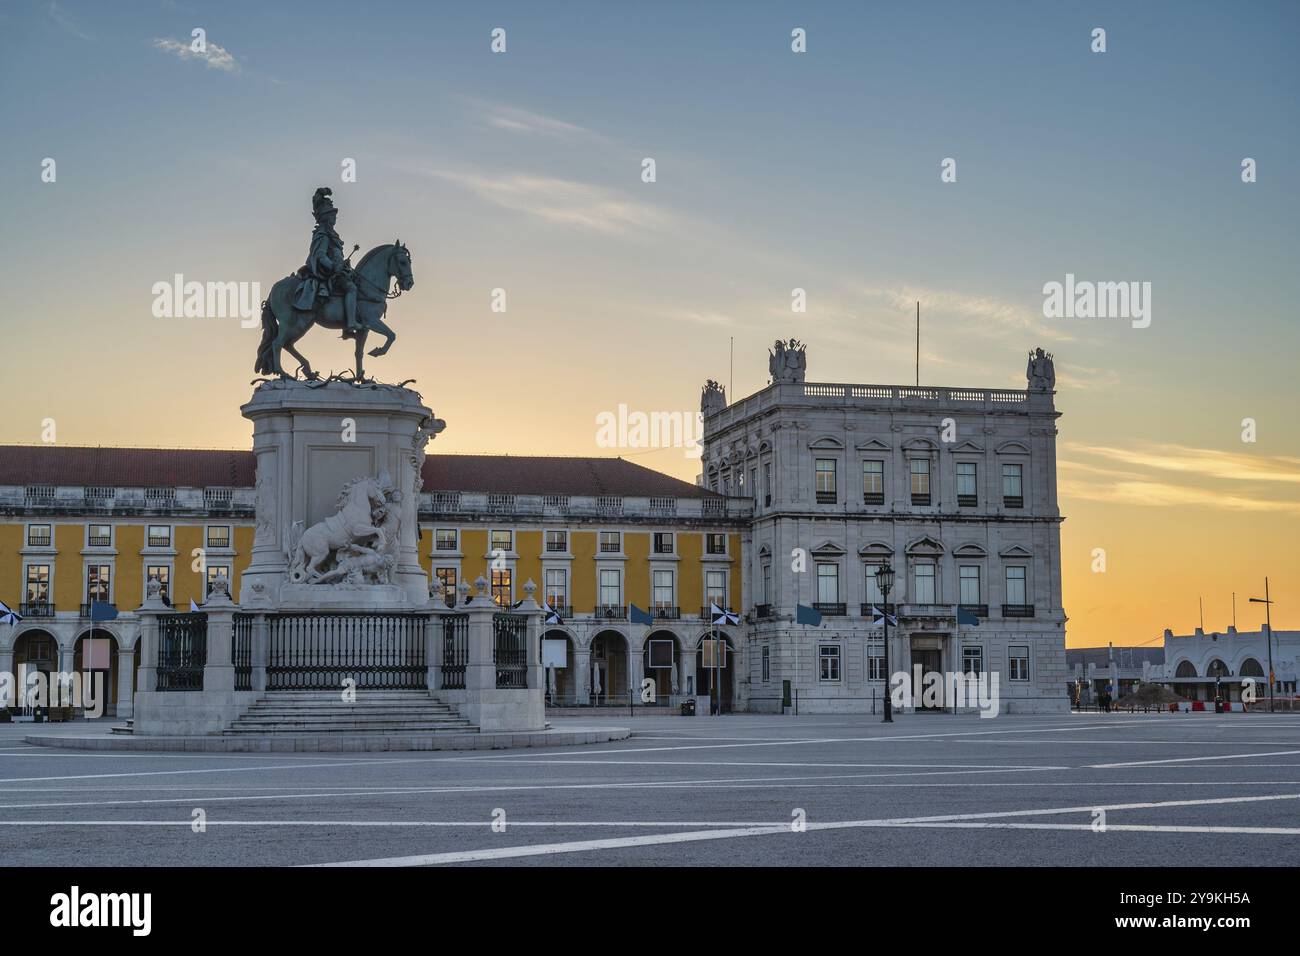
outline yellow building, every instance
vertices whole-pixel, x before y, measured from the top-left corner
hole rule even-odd
[[[752,506],[619,459],[430,455],[425,463],[419,512],[421,562],[430,577],[432,599],[456,603],[480,578],[503,607],[524,599],[529,581],[559,616],[545,636],[563,644],[564,664],[552,671],[551,701],[557,705],[625,705],[709,692],[716,672],[703,668],[702,641],[710,635],[709,604],[739,610],[746,606],[743,563]],[[224,574],[237,597],[254,536],[254,458],[252,452],[0,446],[0,599],[23,616],[15,627],[0,625],[0,670],[81,671],[87,639],[108,640],[107,694],[111,714],[128,715],[135,682],[138,609],[149,578],[158,578],[166,601],[181,613],[203,603],[213,579]],[[720,673],[724,703],[742,697],[739,628],[723,628],[731,648]]]

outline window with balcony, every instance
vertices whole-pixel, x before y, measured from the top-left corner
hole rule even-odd
[[[874,605],[883,608],[885,598],[880,588],[876,575],[880,567],[879,564],[869,563],[864,565],[864,580],[865,586],[864,591],[867,606]]]
[[[434,535],[434,547],[436,551],[450,552],[454,552],[458,550],[458,533],[457,529],[451,528],[436,528]]]
[[[27,546],[35,548],[47,548],[52,546],[52,529],[50,524],[35,524],[28,526],[27,533]]]
[[[710,555],[726,555],[727,551],[727,537],[725,533],[710,533],[706,535],[706,553]]]
[[[112,544],[112,526],[108,524],[90,524],[88,530],[87,543],[89,547],[110,547]]]
[[[150,579],[157,579],[161,588],[160,595],[163,603],[170,605],[170,565],[147,565],[145,571],[146,591]]]
[[[707,605],[716,603],[719,607],[724,609],[728,608],[727,599],[727,572],[720,570],[708,570],[705,576],[705,601]]]
[[[653,550],[655,554],[672,554],[674,551],[674,536],[672,532],[656,532],[653,536]]]
[[[162,525],[149,525],[147,532],[147,545],[151,548],[170,548],[172,539],[172,530],[170,526]]]
[[[512,572],[510,568],[491,571],[491,593],[493,602],[503,608],[509,608],[513,601],[512,580]]]
[[[932,563],[917,563],[914,568],[913,603],[924,605],[932,605],[936,603],[936,566]]]
[[[959,603],[964,606],[977,606],[981,604],[981,579],[979,565],[961,565],[959,569]]]
[[[51,564],[31,564],[26,567],[23,606],[20,613],[30,616],[48,616],[52,611],[52,603],[50,586],[51,576]]]
[[[599,533],[599,549],[600,553],[610,553],[617,554],[622,552],[622,533],[617,531],[603,531]]]
[[[87,604],[95,602],[109,602],[111,591],[111,564],[91,564],[86,566],[86,600]]]
[[[838,563],[820,562],[816,566],[816,599],[813,606],[824,615],[843,615],[846,607],[841,603],[840,588],[840,569]]]
[[[957,497],[959,507],[975,507],[978,503],[977,480],[977,464],[973,462],[956,462],[956,473]]]
[[[620,608],[622,603],[621,582],[621,572],[617,569],[601,569],[599,573],[599,602],[602,608],[610,608],[615,609]]]
[[[544,597],[553,609],[565,613],[563,609],[567,608],[568,588],[568,573],[566,569],[560,568],[551,568],[546,570],[545,575]]]
[[[1023,494],[1023,465],[1016,463],[1002,464],[1003,505],[1007,508],[1022,508],[1024,503]]]
[[[513,532],[510,530],[504,530],[499,529],[490,531],[490,551],[512,552],[513,548]]]
[[[1009,566],[1005,569],[1006,589],[1006,603],[1013,605],[1022,605],[1027,604],[1026,570],[1025,566]]]
[[[458,599],[457,591],[458,581],[458,569],[454,567],[444,567],[434,568],[435,581],[434,594],[435,598],[440,597],[448,607],[455,607]]]
[[[930,460],[926,458],[912,458],[909,465],[910,473],[910,485],[911,503],[915,506],[922,506],[931,504],[930,477]]]
[[[547,530],[545,540],[545,548],[548,553],[567,553],[569,544],[567,530]]]
[[[675,610],[674,577],[672,570],[654,570],[652,584],[652,598],[655,612]]]
[[[863,503],[870,505],[880,505],[884,503],[884,462],[880,460],[865,460],[863,464]]]
[[[824,503],[833,504],[837,502],[836,471],[836,460],[820,458],[815,460],[815,493],[817,503]]]
[[[838,682],[841,678],[841,650],[839,645],[819,645],[819,680],[823,682]]]
[[[208,526],[206,533],[206,545],[209,550],[229,549],[231,546],[231,526]]]

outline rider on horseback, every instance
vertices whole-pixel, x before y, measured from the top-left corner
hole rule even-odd
[[[344,339],[364,328],[357,320],[357,287],[352,275],[352,268],[344,254],[342,241],[334,227],[338,211],[330,198],[333,191],[325,186],[317,189],[313,197],[313,214],[317,224],[313,231],[309,254],[303,270],[306,274],[292,306],[297,309],[311,312],[315,307],[317,297],[326,298],[332,293],[342,296],[345,318]]]

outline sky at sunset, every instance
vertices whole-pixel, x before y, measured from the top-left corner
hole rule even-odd
[[[389,307],[397,344],[366,370],[386,382],[410,379],[447,426],[436,452],[598,455],[596,416],[617,409],[695,412],[704,379],[720,379],[734,399],[764,387],[772,340],[793,336],[807,343],[809,382],[911,384],[915,301],[922,303],[921,384],[1024,388],[1025,351],[1040,345],[1056,355],[1064,590],[1069,645],[1158,643],[1162,628],[1191,632],[1203,597],[1207,631],[1227,628],[1236,591],[1238,628],[1257,629],[1265,575],[1274,593],[1274,628],[1300,628],[1300,270],[1297,266],[1300,6],[1293,3],[935,4],[544,3],[506,4],[76,2],[17,2],[0,6],[0,251],[5,267],[0,442],[38,442],[53,418],[59,443],[249,448],[251,428],[237,410],[249,395],[259,331],[231,318],[155,318],[151,288],[180,272],[187,280],[273,283],[305,260],[314,188],[331,186],[346,247],[402,240],[411,248],[416,287]],[[1044,318],[1043,285],[1066,278],[1152,283],[1150,327],[1121,318]],[[622,450],[638,463],[693,481],[699,464],[680,449]],[[318,369],[350,368],[350,346],[316,329],[300,345]],[[791,289],[807,290],[807,313],[791,312]],[[793,28],[807,30],[807,53],[790,51]],[[956,182],[940,182],[943,159],[956,159]],[[1258,182],[1241,182],[1245,157],[1256,160]],[[188,49],[196,27],[206,30],[206,53]],[[340,181],[343,159],[356,160],[356,183]],[[1107,51],[1090,51],[1095,27],[1106,29]],[[496,27],[506,29],[506,53],[489,49]],[[1106,549],[1106,572],[1092,572],[1093,548]],[[492,312],[492,289],[505,289],[507,311]],[[656,182],[641,181],[644,158],[655,159]],[[56,181],[42,182],[43,159],[56,160]]]

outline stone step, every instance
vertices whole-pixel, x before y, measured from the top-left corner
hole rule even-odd
[[[242,734],[277,735],[311,734],[338,735],[370,734],[381,735],[406,736],[416,734],[465,734],[478,732],[472,725],[385,725],[373,726],[369,725],[333,724],[326,725],[309,723],[301,724],[261,726],[241,726],[237,723],[224,731],[223,735]]]
[[[280,703],[257,703],[250,707],[249,713],[319,713],[323,714],[344,713],[452,713],[453,709],[445,705],[425,704],[407,704],[397,703],[377,705],[357,705],[318,703],[295,705]]]

